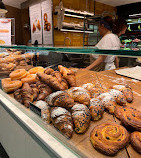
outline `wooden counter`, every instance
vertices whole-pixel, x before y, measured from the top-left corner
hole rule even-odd
[[[133,103],[127,104],[129,105],[139,110],[140,110],[141,104],[141,89],[140,91],[141,86],[141,82],[137,80],[135,80],[125,77],[121,76],[116,74],[114,70],[109,71],[97,72],[91,71],[81,70],[76,74],[77,86],[80,86],[85,83],[92,83],[96,85],[98,86],[96,87],[101,87],[105,89],[107,89],[113,85],[120,84],[127,84],[132,88],[134,96],[134,100]],[[113,116],[105,112],[102,119],[98,121],[91,121],[91,123],[89,128],[84,135],[79,135],[74,133],[72,138],[71,141],[72,142],[73,142],[80,151],[84,152],[87,157],[104,158],[109,157],[100,153],[93,148],[89,137],[90,133],[94,126],[95,126],[110,119],[112,121],[111,122],[120,124],[120,121]],[[137,158],[141,157],[141,155],[136,152],[131,146],[130,143],[127,147],[119,151],[114,157],[121,158],[125,158],[130,156],[130,158]]]

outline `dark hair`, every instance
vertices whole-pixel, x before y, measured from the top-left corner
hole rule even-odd
[[[113,33],[118,35],[123,29],[125,27],[127,27],[127,23],[126,20],[120,17],[121,18],[116,19],[114,23],[114,25],[112,31]]]
[[[103,24],[105,28],[109,29],[107,30],[112,30],[113,26],[113,21],[112,17],[108,16],[103,17],[100,21],[100,25],[102,25]]]

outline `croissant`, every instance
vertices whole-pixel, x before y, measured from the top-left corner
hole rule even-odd
[[[24,83],[21,91],[22,91],[21,95],[23,100],[23,104],[28,108],[29,107],[29,103],[33,101],[33,91],[31,87],[30,87],[28,83]]]
[[[15,91],[14,94],[14,98],[19,102],[22,104],[23,104],[23,102],[21,94],[21,89],[19,89]]]
[[[127,102],[131,103],[133,100],[133,94],[132,89],[127,86],[121,85],[114,85],[112,88],[120,91],[125,95]]]
[[[57,106],[62,107],[68,109],[72,108],[74,104],[74,100],[71,98],[70,97],[66,92],[62,91],[59,91],[55,92],[51,94],[46,98],[46,102],[51,106]]]
[[[50,108],[45,101],[39,100],[41,101],[37,101],[35,104],[35,106],[36,106],[41,109],[41,117],[43,120],[44,121],[48,123],[48,125],[51,121],[51,117]]]
[[[126,104],[126,99],[123,93],[118,90],[114,89],[111,89],[109,92],[110,94],[116,98],[116,103],[120,105],[126,105],[127,103]]]
[[[45,100],[46,97],[53,92],[51,88],[50,87],[46,85],[45,87],[39,89],[39,93],[40,93],[37,99],[38,100]]]
[[[47,75],[43,73],[37,73],[38,78],[43,82],[47,84],[49,86],[55,90],[65,90],[63,86],[58,82],[57,78],[50,75]]]
[[[90,103],[90,96],[87,90],[83,88],[79,87],[73,87],[67,91],[70,97],[74,99],[75,102],[78,102],[82,104],[89,105]]]
[[[44,70],[44,73],[48,75],[49,75],[53,72],[55,71],[51,68],[48,68]]]
[[[119,118],[122,123],[123,124],[128,128],[131,130],[134,130],[141,131],[141,112],[131,107],[116,107],[115,114],[116,117]]]
[[[101,96],[100,94],[98,98],[101,99],[102,105],[104,106],[106,110],[108,110],[109,113],[112,114],[114,113],[116,106],[116,102],[115,97],[111,95],[108,93],[102,93]]]
[[[58,68],[64,78],[64,80],[65,78],[71,87],[75,87],[76,85],[75,73],[71,70],[67,69],[69,68],[64,67],[61,65],[59,65]]]
[[[90,105],[89,110],[90,108],[91,119],[94,120],[99,120],[103,115],[104,111],[104,107],[99,99],[94,98],[90,100]]]
[[[52,76],[57,78],[59,82],[61,82],[63,78],[60,72],[58,71],[53,71],[51,74]]]
[[[83,104],[75,104],[72,108],[71,110],[73,122],[74,122],[75,129],[76,133],[84,133],[87,129],[89,127],[91,115],[90,116],[90,112],[87,106]]]
[[[90,138],[91,142],[94,148],[107,155],[111,156],[115,155],[118,151],[120,149],[126,146],[129,141],[129,134],[126,129],[122,126],[114,123],[106,122],[108,123],[103,123],[94,127],[95,128],[91,131]]]
[[[141,132],[136,131],[132,133],[131,132],[131,137],[130,138],[131,140],[131,144],[134,149],[138,152],[141,153]]]
[[[54,107],[52,111],[51,109],[51,119],[54,126],[63,134],[68,138],[71,138],[72,137],[73,129],[73,124],[72,120],[71,113],[64,108],[60,107],[55,107],[55,109]]]

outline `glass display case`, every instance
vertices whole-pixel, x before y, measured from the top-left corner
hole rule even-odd
[[[72,138],[68,139],[55,128],[52,123],[48,124],[43,121],[39,115],[23,106],[18,102],[14,99],[12,94],[6,94],[4,91],[0,90],[0,105],[22,126],[23,130],[27,131],[31,137],[41,146],[47,153],[49,149],[54,155],[54,157],[91,157],[95,156],[97,158],[103,157],[107,157],[94,149],[90,141],[90,133],[95,126],[106,121],[110,119],[112,123],[113,122],[118,124],[121,122],[115,118],[115,116],[105,112],[102,119],[95,121],[91,121],[89,127],[86,132],[82,134],[78,134],[73,132]],[[53,68],[54,70],[58,70],[58,65],[62,65],[68,68],[70,67],[79,68],[85,68],[89,63],[88,56],[92,54],[100,55],[114,55],[122,57],[134,58],[136,63],[129,66],[139,66],[140,64],[139,60],[141,56],[141,50],[134,51],[132,50],[99,50],[91,47],[89,48],[68,48],[46,47],[37,47],[15,46],[0,46],[0,54],[4,54],[6,50],[10,49],[12,50],[16,49],[17,50],[22,51],[22,55],[29,54],[33,54],[31,61],[28,61],[28,64],[34,66],[42,66],[45,68]],[[92,83],[98,87],[102,87],[104,89],[108,89],[111,85],[118,84],[128,84],[133,89],[134,99],[133,104],[131,103],[135,107],[140,110],[140,105],[138,104],[141,100],[141,93],[139,87],[141,86],[141,82],[132,78],[128,78],[123,76],[117,75],[114,70],[98,72],[83,70],[79,69],[76,73],[76,86],[83,86],[81,84]],[[137,152],[132,149],[131,144],[118,152],[115,157],[127,157],[130,155],[131,158],[140,156]],[[0,79],[5,78],[5,76],[1,73]],[[14,112],[14,106],[19,112]],[[58,146],[55,146],[55,142],[59,143]],[[33,122],[30,124],[28,120],[29,119]],[[53,143],[49,141],[53,139]],[[37,125],[36,129],[33,128]],[[45,137],[48,136],[48,139]]]

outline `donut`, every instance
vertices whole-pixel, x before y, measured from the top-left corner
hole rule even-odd
[[[51,24],[49,23],[47,23],[47,31],[50,31],[51,27]]]
[[[2,79],[2,89],[7,93],[12,92],[22,87],[22,82],[17,80],[18,81],[12,81],[11,78],[4,78],[6,79]]]
[[[134,149],[138,152],[141,153],[141,132],[136,131],[132,133],[131,132],[131,137],[130,138],[131,140],[131,144]]]
[[[101,152],[106,155],[112,156],[116,154],[120,149],[125,147],[129,141],[129,136],[130,136],[128,132],[123,126],[113,123],[110,122],[110,119],[109,121],[98,125],[94,127],[91,133],[90,134],[90,139],[93,146],[93,147]]]
[[[48,21],[47,20],[48,16],[47,18],[47,13],[44,13],[44,21]]]
[[[44,72],[45,69],[42,67],[35,67],[29,70],[30,75],[31,74],[35,74],[39,72]]]
[[[21,79],[22,84],[23,83],[27,83],[31,84],[36,82],[36,75],[34,74],[30,74],[26,76],[26,77]]]
[[[12,72],[11,72],[9,76],[10,76],[11,80],[19,80],[27,76],[28,73],[27,72],[25,69],[20,69],[16,70]]]

